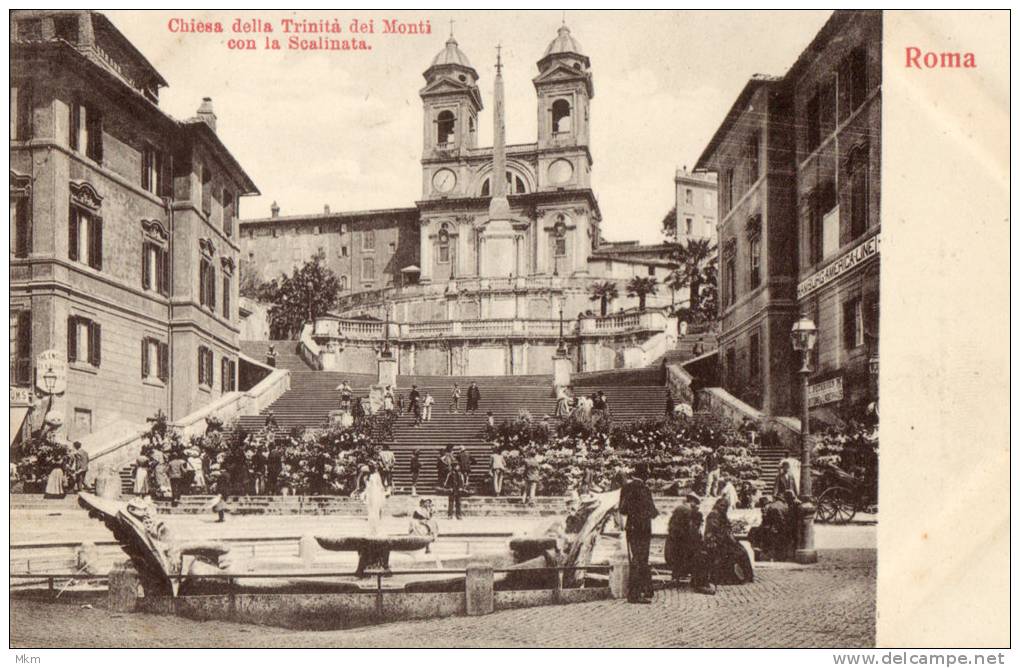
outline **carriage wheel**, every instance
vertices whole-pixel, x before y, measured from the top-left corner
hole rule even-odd
[[[837,515],[837,498],[836,487],[829,487],[817,498],[816,505],[816,521],[826,523],[833,522]]]
[[[825,490],[817,502],[817,517],[822,521],[838,524],[848,523],[856,515],[856,504],[854,495],[850,489],[838,485]]]

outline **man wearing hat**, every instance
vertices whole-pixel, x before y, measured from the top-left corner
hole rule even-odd
[[[645,481],[648,474],[647,464],[640,462],[636,465],[633,476],[622,486],[620,493],[619,512],[623,519],[622,529],[626,532],[626,538],[630,563],[630,575],[628,585],[628,600],[632,603],[651,603],[654,595],[649,560],[652,521],[658,514],[650,491]]]

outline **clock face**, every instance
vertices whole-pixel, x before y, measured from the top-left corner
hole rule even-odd
[[[451,191],[454,187],[456,183],[456,176],[454,172],[448,169],[439,169],[434,175],[432,181],[435,190],[441,193],[446,193]]]
[[[558,159],[551,164],[548,169],[549,178],[552,183],[558,185],[567,183],[571,180],[573,173],[573,166],[571,162],[564,159]]]

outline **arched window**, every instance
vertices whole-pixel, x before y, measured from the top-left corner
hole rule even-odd
[[[469,132],[474,133],[476,129],[476,121],[474,117],[472,116],[473,117],[469,117]]]
[[[439,113],[437,117],[437,144],[442,147],[452,142],[455,131],[455,116],[451,111],[446,110]]]
[[[450,262],[450,237],[447,223],[442,223],[439,230],[437,244],[437,261],[442,264],[446,264]]]
[[[348,291],[348,277],[345,275],[340,277],[340,291]]]
[[[563,99],[559,99],[553,102],[551,110],[552,116],[552,128],[554,134],[567,133],[571,131],[572,127],[571,109],[568,101]]]
[[[524,194],[527,192],[524,180],[519,176],[515,175],[508,171],[506,174],[506,190],[508,194]],[[491,193],[490,183],[490,179],[487,178],[483,183],[481,191],[481,197],[489,197]]]

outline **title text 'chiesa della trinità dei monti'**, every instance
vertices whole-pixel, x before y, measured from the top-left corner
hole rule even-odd
[[[240,222],[241,259],[268,280],[317,256],[340,277],[344,295],[336,312],[309,325],[302,340],[315,350],[320,368],[375,373],[378,353],[385,343],[402,375],[511,375],[552,373],[556,356],[578,371],[646,366],[676,344],[677,325],[665,307],[687,298],[677,292],[648,296],[644,311],[623,287],[633,276],[666,276],[669,266],[660,247],[608,242],[600,237],[601,212],[591,185],[590,127],[595,89],[590,59],[565,24],[539,59],[534,83],[538,121],[537,141],[507,145],[502,62],[497,55],[493,88],[494,146],[478,147],[478,123],[483,104],[479,75],[452,35],[424,72],[425,85],[419,92],[423,104],[422,197],[409,208],[283,216],[274,202],[271,217]],[[593,283],[614,280],[620,291],[604,318],[590,294]],[[714,181],[704,185],[714,199]]]

